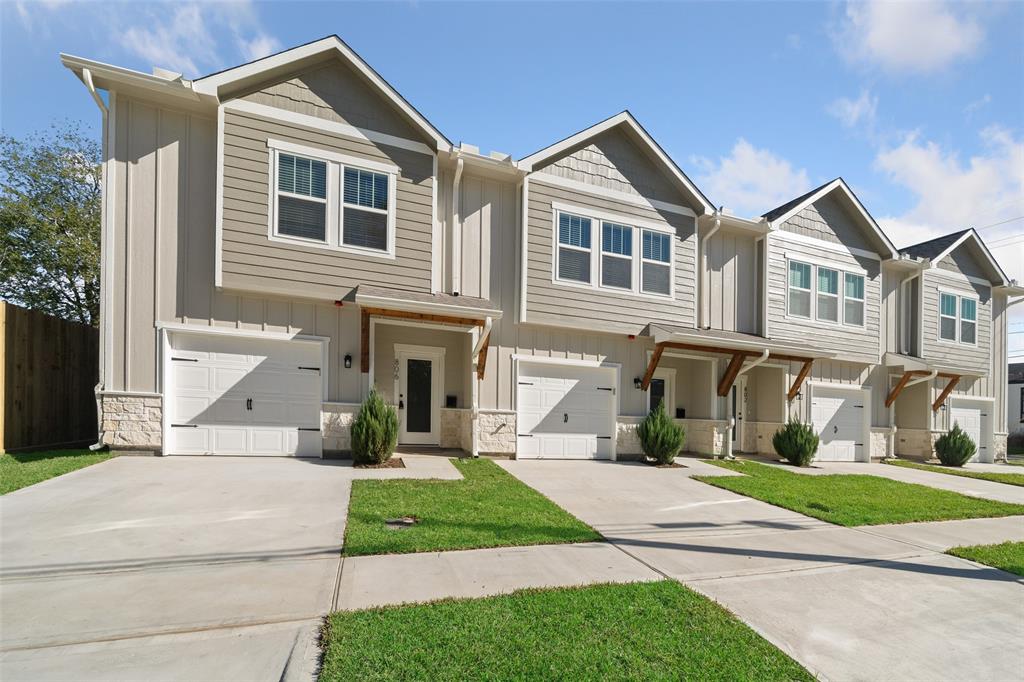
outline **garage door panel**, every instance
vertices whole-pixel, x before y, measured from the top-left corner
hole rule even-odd
[[[210,445],[211,430],[207,427],[198,427],[194,428],[182,427],[171,427],[171,434],[176,444],[176,453],[183,454],[205,454],[211,450]]]
[[[973,462],[988,461],[987,444],[984,438],[984,407],[961,403],[953,403],[950,408],[950,424],[959,424],[962,430],[970,436],[977,446],[977,452],[969,461]]]
[[[173,405],[172,419],[173,423],[190,424],[195,420],[203,416],[207,411],[211,401],[205,397],[192,397],[179,395],[174,398]]]
[[[863,397],[859,389],[852,390],[826,387],[814,387],[812,391],[811,422],[814,429],[819,436],[819,448],[815,458],[821,461],[856,461],[863,458],[863,435],[865,426],[866,410]]]
[[[612,387],[615,372],[605,368],[536,364],[525,361],[521,364],[517,397],[517,424],[518,434],[517,456],[523,458],[611,458],[611,439],[601,439],[613,430],[615,402]]]
[[[248,435],[248,429],[244,427],[230,427],[218,426],[213,432],[213,446],[212,451],[221,454],[244,454],[249,450]]]
[[[172,365],[172,380],[177,388],[180,392],[193,390],[205,392],[209,391],[211,377],[210,368],[190,363],[186,364],[180,364],[176,362]]]

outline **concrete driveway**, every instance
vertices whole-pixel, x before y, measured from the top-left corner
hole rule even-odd
[[[628,463],[535,461],[501,462],[502,467],[597,529],[616,546],[667,577],[678,579],[727,607],[818,676],[833,680],[1024,680],[1024,584],[1014,576],[940,553],[950,545],[1024,538],[1024,517],[853,529],[833,525],[689,479],[692,474],[724,475],[730,472],[693,460],[685,460],[688,469],[659,469]]]
[[[409,469],[355,470],[349,464],[279,458],[121,457],[0,497],[0,680],[276,680],[309,678],[318,654],[316,637],[321,617],[332,608],[340,569],[340,553],[352,479],[371,477],[460,477],[447,461],[439,458]]]

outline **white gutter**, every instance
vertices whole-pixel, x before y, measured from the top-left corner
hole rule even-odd
[[[453,182],[452,201],[452,228],[453,234],[452,245],[453,263],[451,277],[453,294],[459,294],[461,286],[462,232],[460,209],[460,186],[461,178],[464,167],[464,162],[463,158],[458,158]]]
[[[720,215],[716,210],[714,226],[700,239],[697,257],[698,265],[697,282],[697,328],[700,329],[704,327],[703,322],[703,300],[704,288],[703,283],[705,267],[706,249],[706,241],[720,229],[721,225],[721,219]]]
[[[923,382],[930,381],[936,377],[938,373],[938,369],[933,369],[926,376],[915,379],[909,381],[904,385],[903,390],[912,386]]]

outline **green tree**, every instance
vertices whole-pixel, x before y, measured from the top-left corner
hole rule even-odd
[[[93,325],[98,324],[100,292],[101,147],[75,124],[65,123],[53,127],[44,133],[21,140],[0,134],[0,299],[63,318]]]

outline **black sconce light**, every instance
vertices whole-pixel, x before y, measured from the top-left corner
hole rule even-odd
[[[634,380],[634,385],[635,389],[639,390],[642,389],[643,380],[639,377],[635,377]]]
[[[352,364],[352,358],[351,354],[346,354],[344,357],[344,367],[347,369],[351,368]]]

